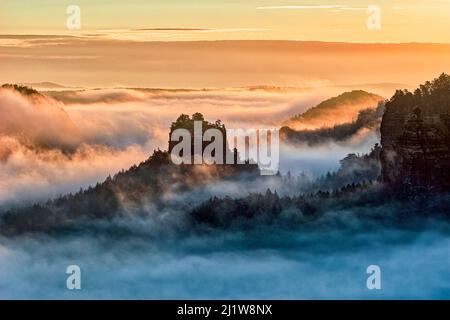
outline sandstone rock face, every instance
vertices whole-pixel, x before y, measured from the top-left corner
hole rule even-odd
[[[420,92],[413,94],[399,92],[401,103],[392,99],[387,103],[381,126],[381,138],[382,150],[381,154],[382,174],[383,181],[390,186],[412,189],[449,190],[450,186],[450,105],[447,99],[436,99],[442,103],[429,103],[430,99],[420,96]],[[445,93],[446,97],[450,94],[450,90],[441,90],[439,94]]]

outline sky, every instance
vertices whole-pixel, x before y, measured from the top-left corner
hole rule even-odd
[[[19,83],[54,82],[68,86],[85,87],[115,87],[220,88],[258,85],[308,87],[322,85],[353,85],[391,83],[396,88],[414,87],[445,72],[450,72],[450,0],[340,0],[230,0],[226,1],[210,0],[127,0],[0,0],[0,83]],[[68,22],[74,23],[74,12],[67,9],[74,5],[80,10],[80,29],[68,28]],[[381,11],[367,11],[375,4]]]
[[[0,34],[48,34],[104,37],[118,39],[171,41],[176,40],[228,40],[247,39],[270,40],[306,40],[360,42],[427,42],[450,43],[450,0],[380,0],[376,1],[352,0],[287,0],[283,1],[271,0],[198,0],[194,1],[176,0],[130,0],[126,1],[112,0],[1,0],[0,5]],[[66,26],[67,14],[66,10],[69,5],[78,5],[81,10],[81,30],[68,30]],[[381,29],[367,29],[367,20],[371,15],[366,10],[371,5],[377,5],[381,10]]]
[[[89,38],[53,36],[0,36],[0,83],[33,83],[46,81],[55,82],[62,85],[93,88],[102,87],[200,88],[219,88],[257,86],[299,87],[304,88],[337,85],[355,85],[354,89],[367,89],[362,84],[391,83],[389,93],[373,91],[390,97],[396,89],[414,87],[438,76],[443,72],[450,73],[450,44],[375,44],[286,41],[217,41],[195,42],[188,41],[176,42],[144,42]]]

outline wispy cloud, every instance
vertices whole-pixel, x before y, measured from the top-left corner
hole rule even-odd
[[[286,6],[261,6],[256,8],[259,9],[268,10],[279,9],[334,9],[342,7],[342,5],[288,5]]]
[[[26,40],[22,39],[1,39],[0,37],[0,47],[29,47],[33,46]]]
[[[192,33],[201,32],[235,32],[258,31],[264,31],[269,30],[264,28],[242,28],[238,27],[232,28],[185,28],[171,27],[169,28],[147,28],[125,29],[106,29],[96,30],[96,32],[101,33],[120,33],[139,32],[144,33],[149,31],[153,31],[180,32],[178,31],[185,32],[194,32]]]
[[[365,11],[369,8],[365,7],[342,7],[340,8],[339,9],[339,10],[352,11]]]
[[[95,37],[120,40],[145,41],[159,40],[163,39],[180,40],[186,39],[186,37],[202,37],[202,36],[210,33],[223,34],[252,34],[261,33],[269,30],[270,29],[256,27],[252,28],[248,27],[213,28],[191,27],[193,28],[171,27],[157,27],[155,28],[146,28],[124,29],[105,29],[97,30],[93,33],[89,34],[90,37]]]
[[[147,28],[131,29],[134,31],[188,31],[186,32],[193,31],[205,31],[210,30],[212,29],[202,28],[176,28],[170,27],[172,28]]]
[[[305,10],[312,9],[332,9],[332,11],[363,11],[367,10],[367,7],[352,7],[341,5],[287,5],[285,6],[261,6],[256,8],[259,9],[267,10],[288,9]],[[399,7],[392,7],[392,9],[402,9]]]
[[[57,46],[67,44],[70,39],[75,39],[75,37],[71,37],[56,35],[46,36],[38,35],[34,36],[30,35],[31,36],[13,35],[10,36],[6,35],[0,35],[0,47],[25,48],[43,46],[51,46],[49,45]]]
[[[99,56],[89,55],[84,56],[82,55],[43,55],[38,59],[47,60],[78,60],[76,61],[83,60],[91,60],[99,58]],[[18,54],[0,53],[0,58],[24,59],[31,59],[35,58],[35,55],[31,54]]]
[[[225,33],[230,32],[249,32],[262,31],[266,31],[270,29],[262,28],[225,28],[223,29],[214,29],[202,30],[205,32],[216,32],[221,33],[221,32]]]

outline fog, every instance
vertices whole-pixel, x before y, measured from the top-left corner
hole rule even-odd
[[[349,139],[343,142],[336,142],[330,141],[313,147],[306,145],[298,145],[294,146],[290,145],[282,144],[280,152],[280,172],[283,174],[290,172],[293,174],[306,173],[316,178],[330,171],[335,171],[339,166],[339,161],[350,153],[361,154],[368,153],[373,146],[380,141],[379,130],[374,130],[362,129],[355,135]]]
[[[48,233],[26,234],[10,238],[0,237],[0,298],[71,299],[99,298],[208,299],[307,299],[448,298],[450,294],[449,266],[450,225],[445,221],[414,217],[395,224],[395,213],[410,214],[412,203],[392,202],[371,206],[351,198],[344,207],[323,203],[323,212],[318,218],[306,223],[293,212],[284,212],[271,224],[257,219],[244,227],[216,228],[196,222],[185,207],[187,201],[192,208],[212,196],[244,197],[253,192],[264,192],[268,187],[282,195],[295,195],[297,191],[284,187],[275,176],[260,183],[248,180],[213,183],[189,191],[183,194],[167,192],[164,197],[168,205],[157,212],[150,204],[142,217],[118,217],[103,221],[82,220],[67,229]],[[155,92],[119,89],[59,93],[39,102],[0,90],[0,115],[17,115],[0,121],[0,208],[21,205],[74,191],[101,181],[107,176],[145,160],[155,148],[166,148],[170,123],[181,113],[202,112],[209,121],[220,119],[230,128],[272,127],[289,117],[328,97],[331,93],[306,92],[285,93],[237,91],[185,92],[173,91]],[[366,153],[379,139],[378,131],[363,129],[347,141],[326,143],[313,147],[305,145],[281,147],[281,172],[304,173],[312,179],[338,168],[339,162],[347,153]],[[74,263],[82,269],[82,290],[72,292],[66,288],[66,268]],[[368,290],[366,286],[368,265],[380,265],[382,273],[382,290]],[[435,205],[423,206],[425,212],[445,211],[447,199],[437,199]]]
[[[27,98],[7,90],[0,90],[0,207],[42,201],[92,185],[121,170],[144,161],[158,148],[167,149],[170,124],[182,113],[191,114],[201,111],[209,121],[222,120],[228,128],[277,128],[283,120],[301,112],[336,93],[332,90],[325,92],[314,90],[303,92],[277,93],[263,91],[249,91],[244,89],[199,91],[187,90],[162,91],[156,90],[100,89],[81,91],[68,91],[52,93],[45,98]],[[282,148],[281,161],[282,171],[305,172],[316,175],[335,168],[341,158],[353,148],[355,143],[351,142],[349,146],[333,144],[316,148]],[[364,152],[369,150],[374,138],[357,150]],[[324,162],[317,160],[327,153]]]
[[[251,230],[202,229],[190,225],[184,213],[175,211],[159,212],[146,219],[124,219],[81,226],[77,229],[57,237],[38,235],[0,241],[0,298],[59,298],[70,299],[98,298],[209,299],[302,299],[323,298],[327,299],[432,298],[448,298],[450,285],[448,274],[450,259],[448,252],[450,241],[449,224],[441,221],[424,221],[422,227],[404,228],[389,227],[355,217],[348,209],[328,213],[319,220],[310,224],[281,227],[274,225],[255,224]],[[66,267],[74,264],[80,266],[82,274],[81,291],[66,290]],[[366,268],[370,265],[379,265],[382,272],[382,290],[368,290],[366,286]],[[369,210],[379,214],[392,213],[395,207],[386,205]]]

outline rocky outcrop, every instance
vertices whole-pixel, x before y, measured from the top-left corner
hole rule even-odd
[[[417,189],[450,190],[450,118],[449,114],[450,108],[450,77],[442,74],[441,77],[420,87],[414,94],[406,91],[398,91],[386,105],[386,110],[382,120],[381,129],[381,138],[382,150],[381,154],[382,174],[383,181],[391,186],[417,190]]]

